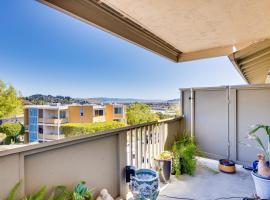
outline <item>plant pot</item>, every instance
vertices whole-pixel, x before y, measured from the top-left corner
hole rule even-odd
[[[219,170],[222,172],[232,174],[236,172],[235,163],[232,161],[226,159],[222,159],[220,160],[219,161]]]
[[[171,159],[167,160],[158,159],[154,159],[155,161],[155,167],[158,172],[159,170],[159,177],[160,181],[165,183],[170,180],[171,171],[172,167],[172,161]]]
[[[136,171],[135,172],[135,176],[133,176],[131,177],[130,188],[131,191],[135,200],[147,200],[145,199],[152,200],[156,200],[158,196],[159,192],[159,188],[158,173],[155,171],[151,169],[140,169]]]
[[[270,179],[268,178],[263,177],[257,174],[256,171],[252,171],[251,174],[255,185],[257,196],[261,197],[259,198],[262,199],[270,199]]]

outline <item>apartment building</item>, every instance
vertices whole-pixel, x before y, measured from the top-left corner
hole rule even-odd
[[[43,142],[65,138],[60,128],[62,124],[67,123],[92,123],[110,121],[115,121],[126,122],[125,107],[124,105],[116,104],[96,105],[92,105],[88,104],[82,105],[77,104],[65,105],[56,104],[54,105],[35,105],[25,106],[24,111],[24,122],[29,142]]]

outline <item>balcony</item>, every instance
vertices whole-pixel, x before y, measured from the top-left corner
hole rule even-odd
[[[63,123],[67,123],[68,121],[66,118],[62,119],[48,118],[39,118],[38,121],[39,123],[50,124],[58,124],[59,122],[59,124]]]
[[[243,144],[246,139],[247,132],[252,124],[262,123],[269,124],[270,90],[270,85],[262,85],[258,86],[244,86],[186,89],[182,89],[182,103],[183,117],[158,121],[101,132],[94,135],[87,135],[63,139],[46,143],[17,148],[0,152],[0,180],[4,180],[5,184],[0,190],[0,200],[5,197],[18,180],[23,179],[25,184],[22,194],[29,194],[34,192],[39,188],[45,185],[51,188],[56,185],[64,184],[70,186],[74,185],[81,180],[85,180],[90,186],[95,188],[95,196],[101,189],[106,188],[115,197],[121,197],[125,198],[128,193],[128,185],[125,181],[125,167],[130,164],[138,168],[154,168],[154,162],[153,158],[161,152],[170,149],[176,137],[181,135],[185,129],[191,130],[191,134],[196,140],[198,147],[204,152],[205,156],[213,160],[198,158],[198,169],[194,177],[182,176],[180,180],[173,178],[170,183],[161,187],[159,199],[176,198],[207,199],[216,199],[222,197],[251,197],[255,191],[249,171],[244,170],[239,164],[237,168],[237,173],[233,175],[218,173],[216,159],[228,158],[241,165],[250,165],[259,151],[254,141],[249,141],[249,147]],[[263,142],[267,144],[267,137],[263,137]],[[46,166],[50,162],[50,169]]]

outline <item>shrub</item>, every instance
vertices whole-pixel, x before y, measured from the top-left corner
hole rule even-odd
[[[118,128],[126,126],[126,124],[121,122],[111,121],[113,122],[106,122],[88,123],[68,123],[61,126],[61,129],[64,134],[66,137],[82,135],[91,134],[93,134],[97,132],[102,131]]]
[[[197,147],[193,139],[194,138],[191,138],[187,132],[184,132],[183,136],[179,138],[175,141],[173,145],[172,150],[174,156],[173,163],[173,169],[176,175],[177,176],[181,176],[179,175],[187,173],[185,174],[193,175],[196,169],[196,163],[195,156],[197,152],[198,152]]]
[[[7,122],[1,125],[0,126],[0,132],[5,134],[6,136],[5,140],[4,138],[4,143],[7,144],[11,144],[13,142],[17,143],[20,142],[19,137],[19,135],[23,135],[25,132],[24,126],[20,123],[17,123]]]
[[[18,123],[7,122],[1,125],[0,126],[0,132],[1,132],[7,135],[8,136],[14,136],[23,135],[24,133],[24,126],[22,124]]]

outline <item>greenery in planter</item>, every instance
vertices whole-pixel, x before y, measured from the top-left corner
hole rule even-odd
[[[46,187],[42,187],[38,192],[34,194],[27,197],[23,197],[22,200],[45,200],[46,191],[47,191]],[[22,181],[21,181],[17,183],[13,188],[9,194],[8,198],[6,199],[9,200],[15,200],[16,193],[19,188],[21,185]]]
[[[161,155],[159,155],[154,159],[161,160],[169,160],[173,158],[172,152],[168,151],[163,151],[163,152],[159,154]]]
[[[193,175],[196,169],[196,164],[195,155],[197,154],[198,150],[196,145],[193,139],[189,136],[188,132],[185,131],[182,137],[178,138],[174,143],[172,149],[174,159],[173,160],[173,172],[174,170],[176,176],[180,176],[182,174],[186,174]]]
[[[126,124],[122,122],[112,121],[110,122],[106,122],[88,123],[67,123],[62,125],[61,128],[62,131],[66,137],[76,136],[80,135],[93,134],[97,132],[102,131],[118,128],[120,128],[126,126]]]
[[[57,186],[51,194],[47,200],[92,200],[92,192],[91,190],[87,188],[85,181],[81,181],[80,183],[76,185],[72,191],[69,191],[66,186]],[[47,191],[46,187],[42,187],[38,192],[33,195],[28,196],[23,198],[22,200],[45,200],[46,193]],[[15,200],[15,197],[16,193],[20,186],[22,182],[20,180],[14,187],[11,191],[7,199],[5,200]]]
[[[263,151],[265,156],[268,161],[270,160],[270,126],[261,124],[259,124],[257,125],[250,130],[249,134],[250,138],[254,139],[256,140],[258,144],[260,149]],[[257,132],[261,129],[263,129],[264,130],[268,137],[268,148],[263,145],[263,143],[257,134]]]
[[[19,140],[19,136],[24,134],[25,132],[24,126],[20,123],[17,123],[7,122],[1,125],[0,126],[0,132],[5,134],[6,135],[6,139],[5,137],[4,142],[6,144],[17,143],[21,142]]]

